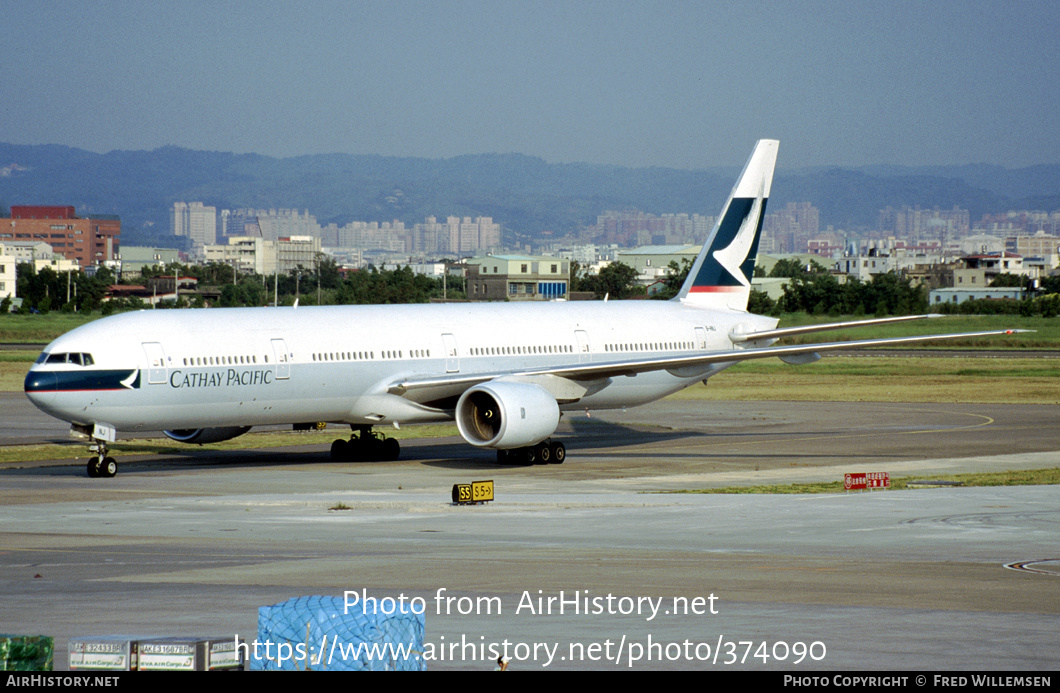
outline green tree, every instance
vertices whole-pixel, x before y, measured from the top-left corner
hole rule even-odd
[[[760,315],[766,315],[773,314],[777,309],[777,301],[774,300],[765,292],[752,289],[750,293],[747,310],[748,312]]]
[[[827,269],[811,258],[810,263],[806,264],[795,258],[786,258],[778,261],[769,273],[768,277],[777,278],[789,278],[802,277],[809,274],[827,274]]]
[[[1060,294],[1060,275],[1054,275],[1040,279],[1039,289],[1042,294]]]
[[[1027,290],[1032,289],[1032,280],[1026,276],[1009,273],[1000,273],[990,283],[990,287],[1018,287]]]
[[[597,299],[602,299],[606,296],[612,299],[624,299],[638,293],[635,283],[637,272],[635,268],[620,262],[612,262],[601,270],[598,274],[587,277],[585,282],[586,290],[593,291]]]
[[[676,261],[670,261],[668,264],[668,271],[664,280],[666,285],[664,289],[656,293],[652,298],[662,300],[667,300],[677,296],[689,273],[693,263],[689,258],[682,258],[682,263],[680,267]]]

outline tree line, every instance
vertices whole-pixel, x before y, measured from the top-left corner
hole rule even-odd
[[[45,313],[55,310],[66,312],[101,312],[105,315],[118,311],[148,308],[150,304],[138,297],[105,299],[110,287],[117,284],[147,285],[152,278],[168,276],[194,277],[200,288],[214,287],[220,295],[212,304],[221,307],[245,307],[274,305],[292,305],[296,300],[302,305],[421,303],[436,299],[461,299],[466,297],[464,280],[460,277],[435,278],[416,274],[408,267],[390,270],[371,267],[342,276],[336,263],[325,257],[313,268],[300,268],[276,275],[238,274],[228,264],[148,266],[138,278],[120,280],[110,268],[100,267],[92,277],[80,272],[57,272],[48,266],[37,271],[31,263],[17,264],[17,295],[22,298],[20,313]],[[157,308],[189,308],[206,307],[209,303],[200,295],[159,302]],[[11,300],[7,297],[0,306],[0,313],[10,312]]]
[[[134,282],[146,284],[151,278],[176,275],[197,278],[200,287],[218,287],[220,296],[213,304],[223,307],[282,305],[315,305],[423,303],[435,299],[466,299],[465,283],[462,277],[435,278],[416,274],[408,267],[390,270],[372,267],[342,275],[333,259],[322,257],[315,268],[302,268],[267,277],[256,274],[237,275],[231,266],[219,264],[147,267]],[[928,305],[928,291],[897,272],[875,275],[867,282],[851,276],[842,282],[814,260],[805,265],[796,260],[780,260],[767,276],[789,278],[779,301],[752,289],[748,310],[752,313],[774,315],[797,312],[834,315],[903,315],[927,312],[988,314],[995,313],[1053,316],[1060,314],[1060,275],[1041,280],[1036,295],[1022,300],[996,299]],[[110,269],[102,266],[92,277],[80,272],[58,272],[47,266],[38,271],[29,262],[17,265],[17,295],[23,298],[20,312],[112,312],[150,307],[144,300],[135,297],[104,300],[111,286],[120,282]],[[636,283],[637,270],[621,263],[613,263],[591,276],[572,261],[570,291],[591,292],[596,300],[642,297],[645,289]],[[664,300],[677,295],[692,265],[686,260],[681,266],[671,261],[663,289],[651,298]],[[201,295],[160,303],[159,308],[205,307],[207,303]],[[994,281],[993,286],[1026,286],[1026,278],[1002,274]],[[12,300],[0,300],[0,315],[9,312]],[[756,276],[765,276],[764,268],[756,267]]]

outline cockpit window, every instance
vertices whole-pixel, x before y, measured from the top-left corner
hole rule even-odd
[[[54,353],[50,354],[42,353],[35,363],[40,364],[40,363],[53,364],[64,364],[68,363],[83,366],[90,366],[95,364],[91,354],[87,353]]]

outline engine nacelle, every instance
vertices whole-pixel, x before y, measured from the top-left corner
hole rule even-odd
[[[231,439],[243,434],[250,430],[250,426],[243,427],[227,427],[194,429],[172,430],[163,431],[166,436],[179,442],[191,444],[205,444],[219,442]]]
[[[465,440],[475,446],[508,449],[533,445],[551,436],[558,426],[560,414],[557,401],[550,393],[538,385],[516,382],[492,381],[471,388],[462,395],[457,404],[455,416],[460,433]]]

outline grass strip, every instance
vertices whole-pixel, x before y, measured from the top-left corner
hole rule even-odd
[[[921,484],[910,485],[910,482],[934,481],[955,482],[964,487],[984,487],[1038,485],[1053,485],[1060,484],[1060,467],[1032,470],[1020,470],[1004,472],[920,476],[891,478],[890,483],[890,490],[902,490],[924,488]],[[691,489],[672,491],[662,491],[658,493],[721,494],[805,494],[836,493],[845,491],[842,480],[831,482],[779,484],[750,486],[734,486],[711,489]]]

